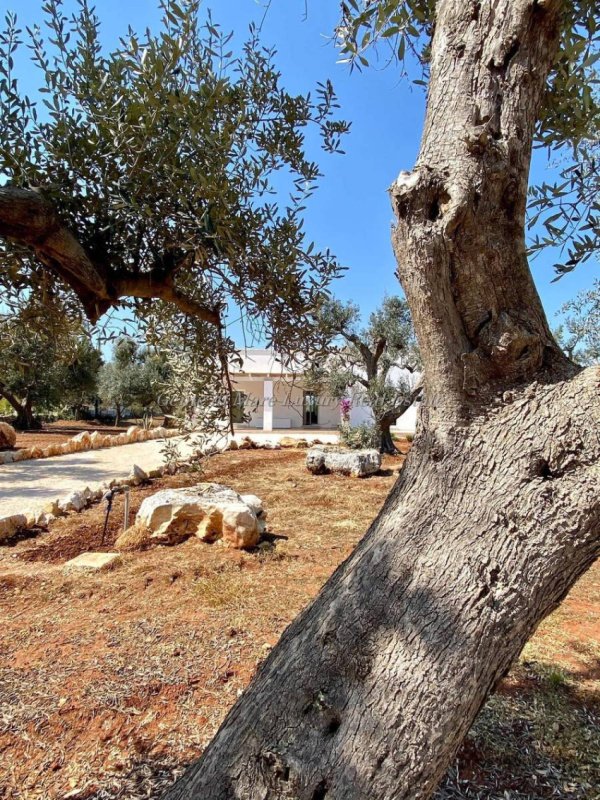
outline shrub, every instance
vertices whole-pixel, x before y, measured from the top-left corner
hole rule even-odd
[[[376,448],[379,446],[379,437],[376,428],[373,424],[363,423],[357,426],[353,426],[346,424],[340,425],[340,442],[344,445],[353,449]]]

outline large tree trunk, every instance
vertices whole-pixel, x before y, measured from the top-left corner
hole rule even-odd
[[[17,428],[21,430],[41,428],[41,425],[34,415],[31,400],[28,396],[21,402],[14,394],[4,387],[0,387],[0,397],[4,397],[11,406],[17,415],[13,425]]]
[[[387,502],[360,545],[283,636],[202,757],[167,794],[168,800],[425,800],[432,795],[486,697],[538,625],[600,553],[600,422],[600,369],[578,372],[554,344],[527,266],[523,229],[531,141],[548,70],[555,55],[561,4],[558,0],[441,0],[432,49],[430,94],[423,141],[416,169],[399,177],[391,192],[398,222],[394,237],[400,276],[411,306],[425,369],[424,427]]]

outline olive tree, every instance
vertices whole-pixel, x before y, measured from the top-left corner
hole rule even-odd
[[[386,297],[379,308],[370,315],[368,325],[362,328],[360,308],[354,304],[332,300],[323,303],[317,314],[319,329],[329,346],[322,350],[312,365],[311,374],[321,390],[340,401],[351,389],[353,402],[368,405],[373,416],[377,445],[383,454],[397,452],[390,429],[395,422],[415,401],[421,391],[420,382],[411,379],[420,364],[407,302],[399,297]]]
[[[410,307],[424,370],[423,426],[398,481],[364,539],[281,638],[200,759],[168,792],[168,799],[425,800],[431,797],[484,700],[534,630],[600,553],[600,500],[598,368],[580,369],[566,357],[552,336],[528,267],[525,224],[530,159],[535,140],[551,146],[582,140],[598,112],[593,93],[584,91],[599,33],[597,3],[587,0],[345,0],[339,36],[350,58],[360,64],[371,41],[394,42],[401,62],[408,51],[420,59],[429,97],[417,165],[399,174],[389,190],[396,222],[393,234],[399,276]],[[11,185],[0,191],[0,232],[5,238],[8,285],[29,281],[31,258],[70,284],[93,318],[124,295],[170,302],[214,328],[219,324],[221,290],[241,299],[252,315],[264,308],[270,327],[303,315],[336,266],[303,246],[297,223],[302,199],[287,214],[272,216],[256,193],[281,159],[305,182],[297,124],[299,106],[330,135],[331,92],[325,88],[325,120],[310,103],[273,90],[273,75],[253,46],[240,62],[237,83],[212,70],[188,92],[184,81],[207,63],[206,49],[184,19],[169,11],[180,31],[142,43],[133,36],[109,60],[101,55],[93,23],[84,23],[78,45],[65,44],[67,69],[40,56],[53,120],[40,136],[29,104],[15,91],[12,76],[3,79],[3,138]],[[63,147],[68,142],[92,169],[75,175]],[[255,191],[245,204],[225,190],[249,180]],[[212,117],[214,99],[224,97],[236,109],[238,114]],[[205,173],[219,189],[210,207],[203,200]],[[214,118],[199,148],[186,136]],[[191,205],[176,178],[193,171]],[[210,142],[227,138],[225,169]],[[249,129],[257,134],[242,141],[240,151],[230,142]],[[244,247],[231,247],[230,230],[236,230]],[[243,114],[256,96],[260,115]],[[98,203],[83,219],[88,196]],[[168,221],[145,228],[145,218]]]
[[[15,15],[9,13],[0,40],[0,260],[0,287],[4,303],[14,308],[50,280],[74,299],[94,324],[110,309],[128,306],[142,323],[150,317],[177,331],[183,314],[198,321],[196,347],[210,355],[216,349],[221,367],[214,382],[222,380],[233,344],[223,332],[228,305],[242,316],[250,328],[257,327],[282,351],[295,347],[295,330],[308,328],[308,318],[316,299],[339,270],[334,257],[306,242],[302,212],[321,172],[305,151],[305,132],[315,128],[326,151],[335,152],[348,125],[335,119],[336,99],[330,82],[318,86],[314,94],[294,95],[284,90],[270,50],[262,46],[254,28],[240,55],[234,54],[231,36],[200,14],[200,0],[161,3],[163,16],[159,31],[140,34],[130,29],[110,53],[101,45],[100,21],[86,0],[78,0],[76,14],[67,16],[60,0],[49,0],[42,6],[47,38],[37,26],[21,32]],[[13,61],[26,42],[39,80],[39,93],[30,97],[21,90]]]
[[[599,368],[579,369],[563,352],[552,335],[528,267],[525,222],[531,152],[535,141],[559,147],[586,135],[598,110],[592,92],[585,90],[600,32],[597,3],[575,0],[345,0],[339,33],[349,58],[360,64],[372,39],[395,43],[400,60],[410,51],[420,59],[429,96],[417,165],[398,174],[389,191],[395,218],[393,242],[401,282],[410,307],[424,370],[423,424],[397,483],[363,540],[281,638],[200,759],[166,794],[168,800],[293,798],[297,800],[425,800],[432,796],[481,706],[537,626],[600,554]]]
[[[101,356],[90,340],[89,333],[79,322],[61,319],[60,309],[55,302],[48,297],[44,305],[31,301],[20,307],[18,313],[0,313],[0,394],[10,405],[16,415],[15,424],[18,428],[40,428],[39,415],[46,412],[68,408],[75,413],[94,398]]]

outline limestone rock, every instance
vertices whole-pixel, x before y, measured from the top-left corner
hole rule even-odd
[[[0,464],[4,464],[13,463],[15,453],[10,451],[6,451],[4,452],[0,452]]]
[[[90,437],[90,446],[95,449],[105,446],[105,436],[98,431],[94,431]]]
[[[307,440],[303,438],[296,440],[295,445],[296,449],[305,449],[309,447]]]
[[[128,482],[136,486],[148,481],[149,477],[147,473],[140,467],[138,465],[134,464],[131,471],[129,475]]]
[[[375,473],[381,468],[381,455],[376,449],[356,450],[346,450],[342,448],[318,446],[310,449],[307,454],[306,463],[307,469],[314,474],[322,474],[333,472],[356,477],[364,477]]]
[[[230,450],[237,450],[239,446],[236,440],[232,439],[229,443],[227,449]]]
[[[91,448],[91,437],[88,431],[83,431],[70,439],[73,446],[73,451],[76,452],[87,450]]]
[[[204,483],[193,487],[160,491],[144,500],[136,517],[137,534],[128,530],[117,542],[118,550],[125,546],[128,550],[136,536],[145,547],[148,543],[148,538],[144,531],[150,531],[150,537],[156,543],[175,544],[195,535],[205,541],[222,540],[224,544],[236,548],[245,548],[257,546],[260,536],[259,518],[254,509],[259,509],[263,516],[262,502],[252,495],[252,506],[232,489],[218,484]]]
[[[129,442],[135,442],[140,440],[140,436],[143,432],[139,426],[129,426],[126,432],[126,435]]]
[[[43,509],[43,513],[54,516],[54,517],[58,516],[62,513],[60,506],[60,500],[61,499],[57,498],[45,504]]]
[[[81,511],[86,505],[86,500],[81,492],[74,491],[61,499],[58,504],[59,510],[65,513],[71,511]]]
[[[251,437],[245,436],[247,437],[243,437],[238,446],[238,449],[243,450],[249,449],[253,449],[254,445],[254,444],[250,438]]]
[[[66,562],[63,567],[64,572],[75,572],[79,571],[86,572],[98,572],[112,569],[121,563],[122,559],[119,553],[104,553],[86,552]]]
[[[283,436],[279,441],[280,446],[283,448],[291,448],[296,447],[297,440],[293,437],[287,436]]]
[[[0,422],[0,449],[7,448],[11,448],[15,446],[16,442],[16,433],[13,427],[7,423],[3,422]]]
[[[16,533],[19,529],[27,527],[27,517],[23,514],[18,514],[2,517],[0,517],[0,543],[8,539]]]

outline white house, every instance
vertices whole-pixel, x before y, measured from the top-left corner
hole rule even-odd
[[[337,431],[341,421],[340,402],[334,399],[317,395],[303,385],[303,369],[301,364],[285,365],[272,350],[252,348],[242,351],[242,365],[232,366],[230,373],[235,396],[234,401],[234,422],[239,429],[256,429],[268,432],[291,429],[304,429]],[[373,422],[370,407],[355,403],[352,407],[350,414],[351,425],[357,425],[363,422]],[[414,406],[398,420],[396,428],[399,432],[413,433],[415,428],[416,410]]]

